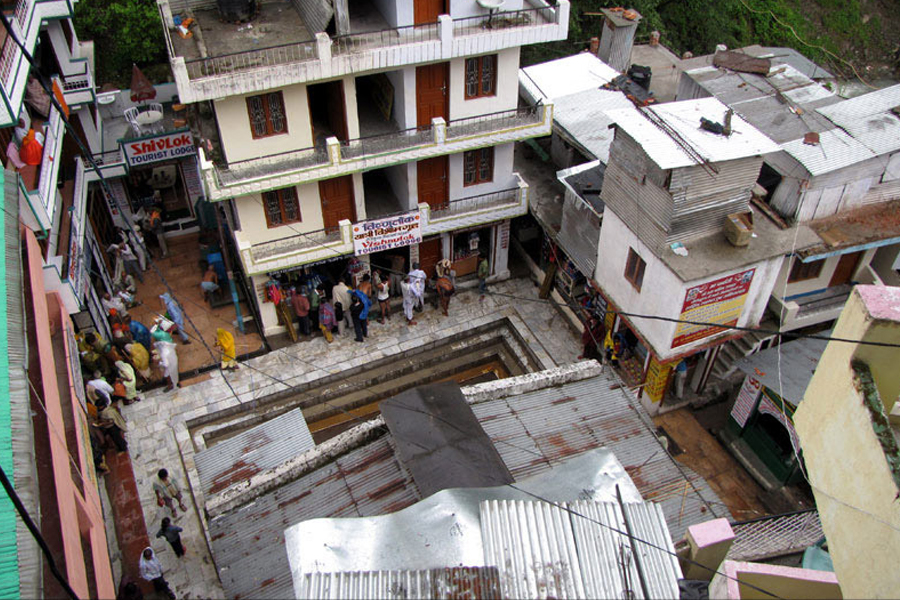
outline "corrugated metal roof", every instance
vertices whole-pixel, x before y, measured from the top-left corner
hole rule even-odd
[[[795,405],[802,400],[822,353],[827,345],[827,341],[808,338],[801,338],[745,357],[735,362],[735,367],[757,379],[764,385]]]
[[[501,599],[498,571],[496,567],[457,567],[423,570],[366,571],[327,573],[306,573],[296,597],[305,599],[342,600],[351,598],[362,600],[379,600],[387,598],[430,599],[456,599],[465,598],[495,600]]]
[[[626,530],[625,521],[619,504],[578,501],[558,507],[542,502],[492,500],[481,504],[482,535],[486,563],[498,566],[504,598],[618,598],[631,591],[634,598],[644,598],[639,582],[638,568]],[[678,598],[678,581],[681,573],[661,510],[654,504],[636,503],[624,505],[635,536],[664,550],[639,542],[635,545],[651,598]]]
[[[614,136],[614,130],[609,128],[613,119],[606,114],[611,110],[633,111],[637,116],[637,111],[631,101],[620,91],[600,89],[590,89],[554,99],[554,124],[563,130],[564,134],[581,147],[591,157],[607,164],[609,157],[609,148]]]
[[[587,52],[582,53],[530,66],[519,70],[520,89],[532,100],[544,99],[554,101],[558,98],[586,90],[598,88],[616,78],[619,74],[596,56]]]
[[[274,467],[316,446],[300,409],[295,409],[243,432],[195,454],[195,460],[204,494],[213,495],[263,470]]]
[[[700,117],[723,124],[727,107],[714,97],[700,99],[654,105],[645,109],[651,111],[674,130],[702,156],[714,163],[774,152],[779,149],[777,145],[738,115],[732,118],[733,133],[729,136],[716,134],[700,129]],[[644,116],[633,110],[612,110],[606,114],[636,141],[660,168],[667,169],[691,166],[697,164],[673,139]]]
[[[853,121],[873,115],[885,113],[896,107],[900,106],[900,85],[895,85],[867,93],[818,110],[822,114],[838,125]]]
[[[876,157],[874,153],[862,143],[841,129],[834,129],[819,133],[819,143],[815,145],[805,144],[802,138],[783,144],[782,148],[799,162],[814,176],[837,170]]]
[[[353,517],[377,515],[395,511],[414,503],[419,497],[413,482],[397,461],[388,437],[381,437],[338,458],[332,462],[255,499],[251,502],[209,520],[210,540],[224,590],[229,597],[254,598],[283,598],[293,596],[292,579],[284,544],[284,529],[298,522],[323,517]]]
[[[663,449],[640,408],[634,406],[613,375],[603,375],[505,398],[473,403],[473,410],[517,481],[524,477],[544,472],[568,458],[603,446],[612,451],[628,472],[644,499],[660,503],[674,538],[680,540],[688,526],[720,516],[730,518],[728,511],[703,478],[670,457]]]

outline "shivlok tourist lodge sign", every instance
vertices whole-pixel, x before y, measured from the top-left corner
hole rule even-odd
[[[363,255],[420,243],[422,239],[421,232],[421,217],[418,211],[360,222],[353,225],[354,255]]]

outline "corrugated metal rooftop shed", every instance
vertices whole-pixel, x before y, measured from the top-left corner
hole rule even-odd
[[[717,123],[724,123],[727,107],[715,97],[654,105],[643,109],[653,113],[669,127],[679,134],[691,147],[708,161],[716,163],[775,152],[779,149],[775,143],[738,115],[734,115],[732,122],[733,133],[728,136],[713,133],[700,128],[701,117]],[[633,138],[660,168],[668,169],[692,166],[698,164],[674,139],[644,116],[632,110],[613,110],[608,113],[615,123]]]
[[[554,124],[561,128],[561,133],[577,146],[587,157],[597,159],[606,164],[609,159],[609,149],[614,137],[614,130],[610,128],[612,120],[607,113],[612,110],[631,110],[637,115],[637,110],[629,99],[620,90],[590,89],[554,99]]]
[[[818,112],[846,131],[877,155],[888,154],[900,149],[900,118],[892,109],[900,109],[900,85],[897,85],[875,91],[829,106],[819,108]]]
[[[797,405],[802,399],[823,351],[828,344],[825,340],[802,338],[745,357],[735,362],[736,368],[753,377],[791,403]]]
[[[418,570],[368,571],[326,573],[318,572],[305,574],[297,594],[297,598],[327,600],[364,599],[381,600],[387,598],[452,600],[463,599],[501,600],[501,594],[497,567],[456,567]]]
[[[533,101],[542,100],[554,102],[559,98],[590,89],[597,89],[615,79],[619,74],[596,56],[587,52],[526,67],[519,71],[520,90]]]
[[[215,494],[266,469],[279,465],[288,459],[316,447],[301,410],[295,409],[195,454],[195,461],[204,494],[209,495]]]
[[[782,148],[799,162],[814,176],[837,170],[876,157],[874,153],[861,142],[840,129],[833,129],[819,133],[819,142],[814,145],[804,143],[804,139],[797,139],[783,144]]]

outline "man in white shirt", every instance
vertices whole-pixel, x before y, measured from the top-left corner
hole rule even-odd
[[[420,265],[417,261],[412,264],[413,269],[409,272],[409,280],[412,292],[415,298],[417,308],[424,308],[424,301],[425,285],[427,277],[426,273],[420,269]]]
[[[353,331],[350,312],[350,289],[343,279],[333,287],[332,292],[333,298],[335,302],[341,302],[343,313],[342,319],[338,322],[339,334],[341,335],[346,331]]]

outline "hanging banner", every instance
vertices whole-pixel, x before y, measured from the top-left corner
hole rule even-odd
[[[384,218],[368,220],[353,224],[353,234],[354,254],[358,256],[421,243],[421,217],[418,211],[407,213]]]
[[[733,420],[743,429],[754,409],[761,392],[761,383],[756,379],[750,376],[747,376],[737,396],[730,415]]]
[[[741,314],[755,270],[750,269],[745,271],[710,281],[688,289],[686,293],[680,319],[685,320],[720,324],[728,326],[736,325]],[[676,348],[716,334],[723,330],[719,327],[681,323],[677,326],[671,347]]]
[[[659,363],[655,356],[651,356],[651,358],[644,384],[644,390],[648,398],[654,403],[659,403],[664,397],[670,377],[672,371],[675,363],[671,363],[663,365]]]
[[[128,165],[130,167],[182,157],[196,153],[192,133],[188,130],[120,142]]]

